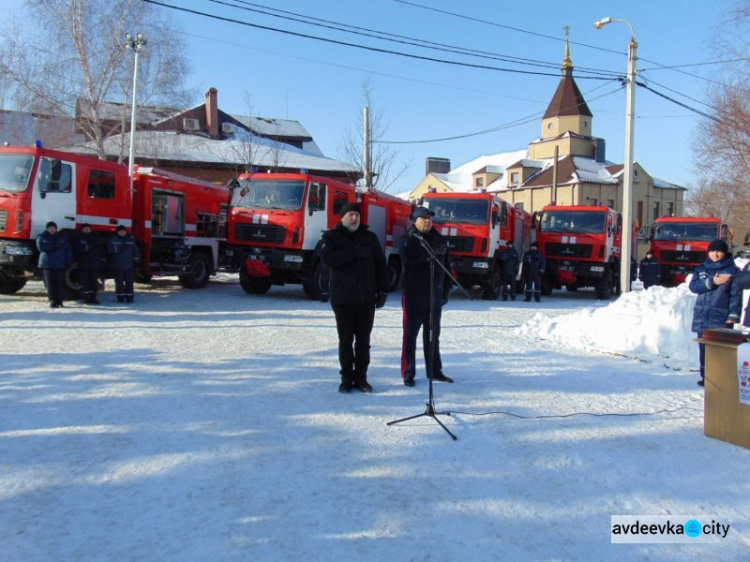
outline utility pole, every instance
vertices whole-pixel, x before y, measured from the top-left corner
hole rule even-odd
[[[363,168],[365,188],[368,190],[372,189],[372,157],[370,131],[369,107],[365,106],[363,110]]]
[[[140,32],[134,37],[127,33],[125,47],[134,51],[134,66],[131,117],[130,144],[129,151],[129,168],[130,188],[131,198],[133,193],[134,171],[134,151],[136,127],[136,104],[137,84],[139,51],[148,43]]]

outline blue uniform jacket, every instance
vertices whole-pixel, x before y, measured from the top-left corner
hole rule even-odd
[[[37,247],[40,252],[38,263],[38,267],[44,269],[66,269],[72,262],[73,256],[70,244],[66,235],[59,231],[54,234],[49,234],[46,230],[37,237]]]
[[[690,291],[698,295],[694,308],[692,327],[692,331],[700,333],[707,329],[725,327],[728,320],[739,323],[742,296],[735,279],[740,270],[735,266],[733,258],[730,256],[718,262],[714,262],[709,259],[695,269],[689,287]],[[713,278],[717,273],[726,274],[731,274],[733,278],[732,282],[721,285],[714,285]]]
[[[128,233],[121,237],[116,234],[109,240],[108,249],[110,269],[116,270],[120,269],[125,270],[134,268],[135,264],[140,258],[139,251],[135,239],[132,234]]]

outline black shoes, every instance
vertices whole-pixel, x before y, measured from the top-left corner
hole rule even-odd
[[[362,381],[364,382],[355,383],[353,386],[357,387],[362,393],[372,393],[373,391],[373,387],[366,381]]]
[[[344,381],[339,385],[338,392],[346,394],[350,392],[352,388],[353,384],[351,381]]]
[[[134,297],[130,296],[126,297],[125,298],[125,302],[129,303],[133,303],[134,301]]]
[[[697,381],[697,385],[704,387],[705,384],[704,379],[701,379]]]
[[[452,378],[448,377],[441,373],[442,374],[439,374],[433,375],[433,381],[443,382],[448,383],[452,383],[454,382]]]
[[[404,378],[403,383],[405,386],[409,387],[413,387],[415,386],[415,382],[414,378]]]
[[[360,390],[363,393],[373,393],[373,387],[366,381],[361,382],[347,381],[343,381],[339,386],[338,393],[348,394],[351,390],[356,389]]]
[[[531,300],[531,298],[530,297],[526,297],[525,299],[524,297],[524,302],[530,302]]]

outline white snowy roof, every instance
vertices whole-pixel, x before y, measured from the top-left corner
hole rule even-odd
[[[686,188],[682,186],[668,182],[664,180],[652,176],[653,182],[655,188],[670,189],[680,189],[685,190]]]
[[[260,135],[283,137],[301,137],[312,138],[312,135],[297,121],[271,118],[237,115],[230,116]]]
[[[573,161],[575,169],[574,178],[570,183],[576,183],[575,179],[581,182],[601,183],[608,184],[614,184],[618,183],[614,175],[607,170],[607,166],[611,166],[611,163],[603,162],[599,162],[590,158],[574,156]]]
[[[135,137],[135,157],[164,160],[198,162],[223,165],[232,164],[247,164],[249,159],[248,155],[252,154],[252,164],[262,167],[269,166],[288,168],[305,168],[309,170],[347,172],[356,170],[346,163],[323,156],[315,143],[310,143],[312,150],[301,149],[281,142],[277,142],[257,136],[239,134],[230,139],[211,139],[201,135],[182,134],[170,131],[141,131]],[[121,141],[127,148],[130,136],[127,132],[125,135],[115,135],[105,140],[105,150],[108,156],[115,157],[120,154]],[[94,152],[94,143],[88,142],[71,147],[71,151],[90,153]]]
[[[502,173],[503,177],[498,179],[491,185],[494,185],[500,181],[506,181],[504,171],[509,165],[513,164],[526,157],[527,153],[527,149],[516,151],[481,156],[465,163],[445,174],[436,173],[432,174],[439,179],[456,192],[466,192],[474,190],[473,175],[476,171],[486,167],[493,167],[493,173]]]

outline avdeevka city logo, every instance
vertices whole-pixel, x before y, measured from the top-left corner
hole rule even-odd
[[[694,519],[691,519],[686,522],[684,526],[685,534],[691,537],[697,537],[701,535],[702,531],[702,526],[700,522]]]

